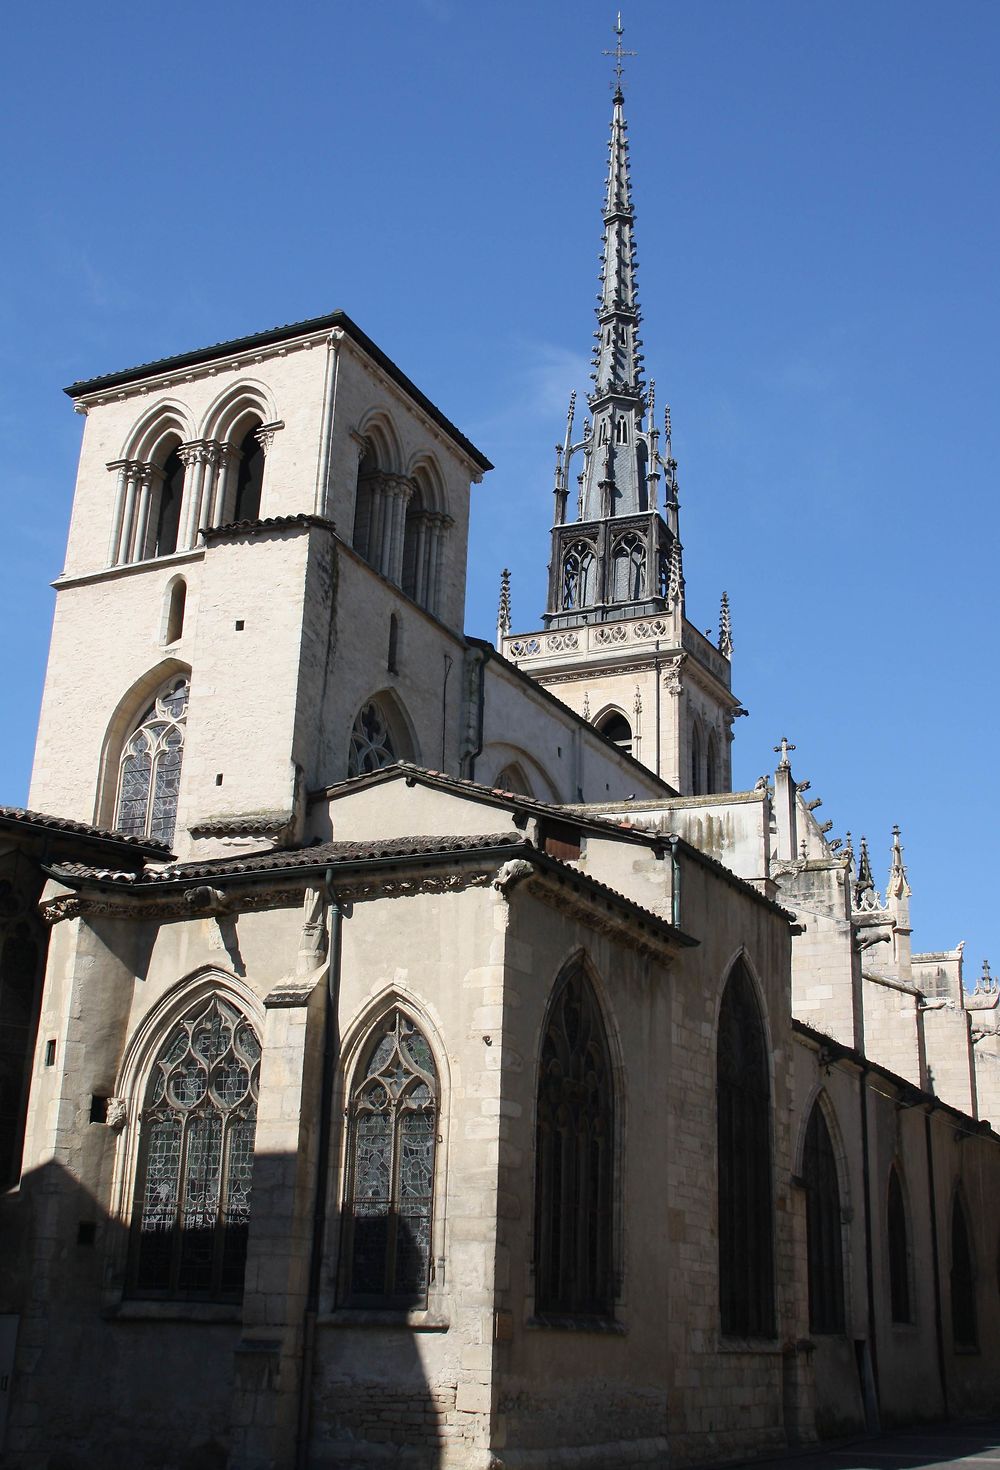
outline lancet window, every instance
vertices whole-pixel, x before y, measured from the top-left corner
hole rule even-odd
[[[816,1333],[841,1333],[844,1328],[844,1296],[840,1196],[837,1163],[832,1141],[822,1106],[818,1100],[814,1103],[808,1122],[804,1146],[803,1167],[806,1195],[808,1280],[810,1329]]]
[[[185,468],[176,446],[170,452],[164,461],[158,499],[155,528],[151,553],[155,557],[169,555],[177,549]]]
[[[129,835],[146,836],[170,845],[175,832],[189,690],[188,678],[183,675],[164,687],[145,711],[124,746],[120,763],[115,822],[116,829]]]
[[[610,711],[598,721],[596,727],[599,732],[614,743],[618,748],[628,754],[632,754],[633,733],[627,718],[619,711]]]
[[[200,1001],[172,1028],[152,1067],[139,1123],[139,1154],[131,1234],[129,1287],[133,1296],[221,1300],[238,1299],[242,1293],[248,1233],[261,1046],[252,1024],[230,1001],[215,996]]]
[[[539,1071],[536,1129],[535,1246],[536,1309],[541,1313],[611,1316],[614,1296],[612,1261],[614,1113],[613,1080],[610,1053],[597,998],[582,966],[577,964],[557,983],[542,1044]]]
[[[620,538],[615,544],[613,552],[613,600],[617,602],[637,601],[645,596],[646,564],[646,550],[643,538],[635,534],[630,534]]]
[[[912,1321],[910,1286],[910,1256],[907,1218],[901,1182],[896,1167],[890,1169],[887,1205],[887,1243],[888,1247],[891,1318],[893,1322],[908,1323]]]
[[[239,446],[239,456],[236,491],[232,519],[236,521],[257,519],[260,513],[265,457],[265,450],[260,438],[260,425],[256,424],[245,434]]]
[[[773,1336],[774,1330],[773,1220],[770,1135],[771,1125],[770,1083],[765,1033],[752,982],[742,962],[737,962],[726,984],[719,1016],[717,1063],[717,1107],[720,1312],[723,1333],[740,1336]]]
[[[563,559],[563,609],[570,609],[592,605],[596,599],[596,560],[593,548],[589,542],[578,541],[573,543],[566,552]]]
[[[432,1053],[426,1038],[411,1019],[397,1008],[380,1023],[367,1048],[349,1100],[348,1190],[345,1227],[343,1297],[357,1304],[409,1307],[425,1305],[430,1278],[435,1148],[439,1102],[438,1080]]]
[[[950,1275],[953,1340],[957,1347],[974,1348],[978,1343],[974,1257],[969,1234],[968,1223],[960,1192],[957,1188],[953,1196],[951,1230],[951,1266]]]

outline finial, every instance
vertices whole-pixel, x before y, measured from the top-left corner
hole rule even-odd
[[[887,897],[891,895],[897,898],[910,895],[911,891],[908,883],[906,871],[903,861],[903,850],[900,840],[900,826],[896,823],[892,829],[892,841],[890,871],[887,887]]]
[[[648,391],[647,409],[650,429],[651,432],[655,432],[655,390],[656,386],[655,379],[650,379]]]
[[[782,736],[779,745],[773,748],[774,752],[780,754],[779,768],[790,768],[790,762],[788,758],[789,752],[796,749],[796,745],[788,741],[787,737]]]
[[[849,868],[853,870],[854,862],[854,854],[852,834],[848,828],[845,835],[845,841],[844,856],[848,859]]]
[[[856,907],[873,907],[873,900],[877,898],[866,837],[862,835],[860,843],[860,853],[858,867],[858,875],[854,887],[854,899]]]
[[[670,452],[672,432],[671,425],[671,411],[669,403],[665,405],[664,416],[664,432],[668,456]]]
[[[727,592],[723,590],[721,598],[719,638],[718,644],[719,650],[726,659],[732,659],[733,648],[730,609]]]
[[[584,696],[582,712],[583,719],[589,721],[590,719],[590,710],[589,691],[585,691]]]
[[[976,992],[990,994],[996,991],[998,987],[998,981],[991,975],[990,966],[988,960],[984,958],[982,965],[982,975],[977,978]]]
[[[676,536],[672,539],[667,579],[666,596],[667,606],[671,609],[683,601],[684,583],[680,543]]]
[[[510,592],[511,574],[509,568],[504,568],[501,573],[497,625],[497,647],[501,645],[504,637],[509,635],[511,627],[511,603]]]
[[[624,32],[621,19],[621,12],[617,13],[617,22],[614,32],[616,36],[616,45],[613,50],[605,48],[602,53],[606,56],[613,56],[615,60],[616,90],[616,98],[621,98],[623,69],[622,61],[625,56],[633,57],[637,54],[634,50],[624,50],[621,43]]]

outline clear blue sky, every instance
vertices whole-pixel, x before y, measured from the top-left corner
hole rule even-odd
[[[625,10],[628,92],[647,366],[673,410],[690,617],[712,627],[723,587],[733,603],[736,690],[752,713],[737,725],[736,784],[752,785],[784,732],[836,832],[868,833],[879,882],[884,882],[892,822],[903,826],[918,949],[966,941],[970,978],[991,946],[998,704],[993,626],[1000,420],[996,411],[1000,8],[993,0],[673,0],[636,0]],[[0,739],[0,801],[24,800],[51,618],[50,580],[60,571],[81,426],[60,390],[69,381],[343,307],[496,462],[475,496],[468,629],[491,637],[500,566],[513,567],[515,624],[535,627],[543,604],[552,461],[570,389],[586,390],[599,240],[613,7],[590,0],[381,0],[380,4],[198,5],[53,4],[7,8],[0,83],[5,204],[1,322],[5,672]]]

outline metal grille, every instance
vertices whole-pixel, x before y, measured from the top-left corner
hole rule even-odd
[[[126,744],[121,756],[115,823],[117,829],[130,835],[145,836],[170,844],[175,831],[189,689],[187,678],[175,680],[160,693],[144,713]]]
[[[536,1308],[539,1312],[610,1316],[613,1309],[612,1248],[614,1108],[610,1054],[595,994],[581,967],[561,980],[552,1005],[540,1059],[537,1122],[535,1242]]]
[[[803,1171],[806,1186],[808,1275],[810,1328],[814,1333],[841,1333],[844,1328],[844,1301],[841,1210],[837,1164],[829,1129],[818,1099],[814,1104],[807,1127],[804,1150]]]
[[[129,1288],[138,1297],[230,1299],[241,1295],[249,1220],[260,1056],[260,1043],[248,1021],[227,1001],[214,997],[195,1008],[173,1029],[155,1061],[140,1122],[140,1154],[133,1217]]]
[[[428,1042],[412,1021],[398,1009],[384,1020],[371,1044],[368,1059],[353,1092],[350,1108],[350,1161],[345,1294],[349,1300],[363,1304],[418,1306],[425,1303],[430,1276],[433,1185],[438,1100],[436,1072]]]
[[[721,1322],[723,1333],[742,1336],[774,1336],[773,1221],[770,1137],[771,1111],[768,1062],[764,1030],[751,980],[741,963],[736,964],[727,982],[719,1017],[717,1080],[719,1196],[719,1273]]]

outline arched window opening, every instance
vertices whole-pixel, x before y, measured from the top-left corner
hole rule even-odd
[[[711,794],[719,791],[721,786],[720,779],[717,738],[714,731],[710,731],[707,744],[706,775],[706,794]]]
[[[514,794],[531,797],[532,793],[529,783],[520,765],[515,761],[503,767],[493,783],[494,788]]]
[[[620,416],[615,423],[615,442],[619,444],[627,444],[629,439],[628,430],[628,419],[624,416]]]
[[[645,596],[646,550],[644,540],[639,535],[627,535],[620,538],[614,546],[613,555],[613,600],[617,602],[637,601]]]
[[[772,1337],[774,1332],[773,1220],[770,1137],[771,1105],[766,1037],[752,982],[742,962],[737,963],[727,981],[719,1016],[717,1067],[717,1102],[720,1313],[722,1330],[726,1335]]]
[[[414,1023],[401,1010],[395,1010],[380,1023],[368,1045],[350,1097],[348,1167],[343,1296],[357,1305],[425,1306],[431,1271],[431,1241],[435,1145],[439,1102],[437,1075],[429,1043]]]
[[[169,645],[180,639],[183,632],[186,603],[186,581],[182,578],[178,578],[171,584],[164,642]]]
[[[614,1296],[612,1257],[614,1106],[611,1056],[596,996],[581,964],[576,966],[557,984],[541,1049],[537,1106],[535,1229],[536,1309],[540,1312],[611,1316]]]
[[[381,700],[373,699],[366,703],[359,712],[352,729],[347,774],[352,777],[371,773],[402,759],[409,759],[411,754],[398,720],[394,720]]]
[[[404,593],[422,605],[427,602],[427,564],[429,548],[428,529],[428,519],[423,497],[419,488],[415,488],[410,496],[406,509],[404,529],[401,586]]]
[[[261,1046],[251,1023],[228,1001],[216,996],[199,1002],[172,1029],[153,1064],[139,1121],[139,1155],[131,1232],[129,1290],[138,1297],[233,1300],[242,1295],[248,1232]]]
[[[951,1230],[951,1268],[950,1275],[953,1337],[956,1347],[975,1348],[978,1344],[977,1318],[975,1292],[975,1263],[966,1214],[957,1188],[953,1197]]]
[[[700,728],[696,725],[692,728],[691,745],[691,795],[702,795],[702,745]]]
[[[598,732],[611,741],[620,749],[626,753],[632,754],[633,733],[627,718],[619,711],[613,710],[602,716],[595,726]]]
[[[177,550],[185,469],[176,445],[168,454],[163,464],[153,542],[151,554],[155,557],[168,555]]]
[[[175,831],[189,689],[188,677],[182,675],[165,686],[145,711],[124,746],[120,764],[115,823],[116,830],[130,835],[146,836],[168,844],[172,843]]]
[[[596,597],[596,562],[593,549],[588,542],[574,542],[566,552],[563,563],[563,608],[567,610],[592,605]]]
[[[258,437],[259,423],[255,425],[246,432],[239,445],[240,454],[233,521],[256,520],[260,514],[265,458],[264,448]]]
[[[890,1169],[887,1208],[887,1242],[888,1246],[891,1317],[893,1322],[908,1323],[912,1321],[910,1289],[910,1257],[906,1211],[901,1183],[896,1167]]]
[[[387,656],[387,672],[398,673],[399,625],[399,620],[397,614],[390,614]]]
[[[373,532],[374,483],[379,471],[379,465],[373,448],[368,444],[360,461],[357,480],[354,523],[352,537],[352,547],[367,560],[371,562],[370,543]]]
[[[845,1328],[840,1196],[837,1166],[831,1135],[819,1100],[814,1103],[808,1122],[804,1146],[803,1167],[806,1195],[808,1276],[810,1330],[816,1333],[841,1333]]]

